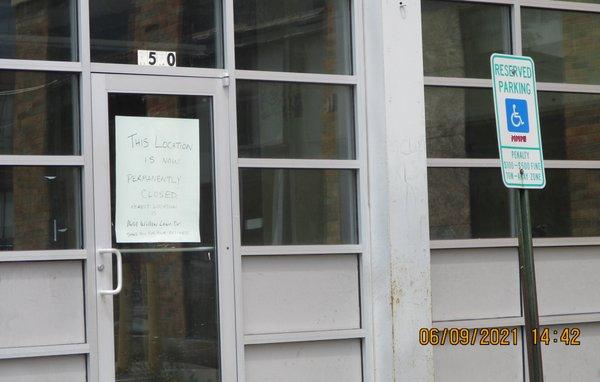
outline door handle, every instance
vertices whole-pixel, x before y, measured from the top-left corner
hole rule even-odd
[[[102,249],[98,250],[99,255],[108,254],[114,254],[116,258],[117,262],[117,287],[112,290],[101,290],[98,292],[102,295],[116,295],[120,293],[122,289],[122,257],[121,252],[117,249]],[[103,264],[97,268],[100,272],[104,269]]]

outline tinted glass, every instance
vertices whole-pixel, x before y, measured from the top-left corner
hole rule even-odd
[[[356,178],[353,170],[295,170],[273,169],[240,169],[240,184],[242,245],[344,244],[357,243],[357,221]]]
[[[350,0],[315,0],[311,1],[299,0],[234,0],[235,26],[236,64],[238,69],[341,74],[352,74],[351,22]]]
[[[220,361],[217,274],[218,251],[215,247],[214,177],[212,97],[203,96],[186,96],[131,94],[109,94],[109,119],[111,174],[111,203],[113,234],[113,246],[123,252],[123,290],[114,300],[116,381],[219,381]],[[199,196],[192,192],[172,198],[149,197],[132,208],[154,210],[155,218],[129,212],[128,217],[135,224],[156,227],[155,222],[167,222],[166,214],[185,199],[199,199],[199,228],[201,242],[148,242],[122,243],[116,241],[115,226],[115,209],[117,205],[116,166],[115,147],[116,128],[121,128],[115,123],[118,116],[182,119],[182,121],[197,120],[199,128],[198,138],[199,184]],[[154,158],[143,167],[143,173],[128,173],[132,178],[179,177],[180,172],[172,170],[178,163],[190,159],[173,148],[150,138],[151,151],[136,151],[138,156],[151,152]],[[178,182],[152,180],[142,184],[150,190],[169,189]],[[141,137],[153,135],[146,120],[139,120],[138,130]],[[179,213],[174,219],[186,219]],[[135,220],[133,216],[145,216]],[[188,145],[196,144],[189,140]]]
[[[23,71],[0,71],[0,154],[55,155],[68,155],[79,154],[79,90],[78,77],[72,74]]]
[[[596,84],[600,83],[600,67],[597,62],[600,55],[600,46],[597,42],[600,38],[600,14],[524,8],[522,12],[522,25],[523,53],[533,58],[536,64],[536,75],[538,81],[549,82],[585,83]]]
[[[431,0],[423,0],[422,5],[422,23],[424,72],[426,76],[491,78],[489,61],[491,53],[510,53],[511,49],[510,18],[509,6],[490,5]]]
[[[354,141],[354,121],[353,92],[351,86],[242,81],[237,81],[238,148],[240,157],[333,159],[351,159],[355,158]]]
[[[571,93],[538,92],[540,116],[544,149],[544,158],[551,159],[594,160],[600,160],[600,143],[597,139],[600,135],[600,95]]]
[[[212,98],[207,96],[183,96],[113,93],[109,95],[109,130],[111,142],[110,152],[111,160],[112,214],[113,223],[115,218],[115,149],[114,145],[115,129],[115,116],[122,116],[194,119],[199,119],[199,141],[200,156],[199,160],[200,176],[200,209],[199,213],[200,219],[199,227],[200,227],[201,246],[213,246],[215,237],[214,228],[214,210],[213,206],[214,192],[213,170],[212,111]],[[118,244],[115,240],[114,229],[113,225],[113,245],[121,247],[146,247],[153,248],[157,244]],[[196,244],[187,243],[174,245],[176,246],[196,247]]]
[[[489,89],[437,87],[425,87],[427,139],[427,152],[429,158],[497,158],[498,154],[492,93]],[[549,159],[594,160],[600,159],[600,146],[596,138],[600,133],[600,95],[573,93],[538,92],[538,96],[544,151],[544,158]]]
[[[0,166],[0,251],[32,250],[73,249],[82,248],[82,242],[80,176],[80,169],[73,167],[41,167],[19,166]]]
[[[215,258],[212,253],[199,251],[183,252],[172,249],[159,253],[123,254],[123,291],[114,298],[116,381],[219,381],[219,347]]]
[[[95,62],[137,64],[137,50],[167,51],[176,53],[176,66],[187,67],[223,67],[221,12],[221,2],[217,0],[183,0],[179,1],[163,0],[91,0],[90,7],[91,59]]]
[[[506,237],[511,236],[512,228],[510,222],[510,191],[503,185],[499,168],[490,169],[480,168],[428,168],[430,238],[434,240]]]
[[[431,158],[498,158],[498,153],[493,98],[491,89],[436,87],[425,87],[425,97],[427,144],[427,155]]]
[[[600,170],[547,170],[547,187],[542,191],[530,191],[533,237],[573,237],[600,236]]]
[[[5,0],[0,2],[0,58],[17,59],[71,61],[77,60],[77,40],[75,0],[27,1]]]
[[[481,238],[510,237],[516,235],[516,223],[510,219],[516,202],[513,191],[506,189],[503,185],[499,168],[431,168],[428,170],[430,234],[432,240]],[[547,184],[545,190],[531,190],[529,194],[531,203],[533,237],[573,237],[600,236],[600,170],[546,170]]]

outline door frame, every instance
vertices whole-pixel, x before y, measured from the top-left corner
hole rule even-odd
[[[100,255],[99,250],[112,249],[111,230],[111,194],[110,179],[108,93],[118,93],[209,96],[213,98],[213,135],[215,214],[216,239],[215,243],[218,249],[216,258],[219,323],[220,376],[222,382],[237,381],[237,339],[234,272],[231,176],[231,165],[229,94],[228,82],[220,78],[199,78],[147,75],[136,75],[91,73],[92,110],[94,231],[95,241],[94,253],[96,266],[93,270],[95,274],[96,317],[87,318],[96,320],[98,339],[97,346],[98,378],[99,382],[110,382],[115,380],[113,296],[99,294],[100,290],[112,288],[112,256]],[[104,271],[98,270],[103,265]]]

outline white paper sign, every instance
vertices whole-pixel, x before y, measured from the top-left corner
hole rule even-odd
[[[116,116],[115,124],[116,212],[115,220],[116,242],[123,243],[200,242],[199,219],[200,185],[199,119],[160,118]]]

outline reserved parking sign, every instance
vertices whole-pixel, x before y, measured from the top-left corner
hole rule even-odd
[[[539,189],[544,188],[546,183],[538,109],[534,62],[530,57],[499,54],[492,54],[491,59],[491,66],[496,122],[497,134],[503,181],[507,188],[526,188]]]

